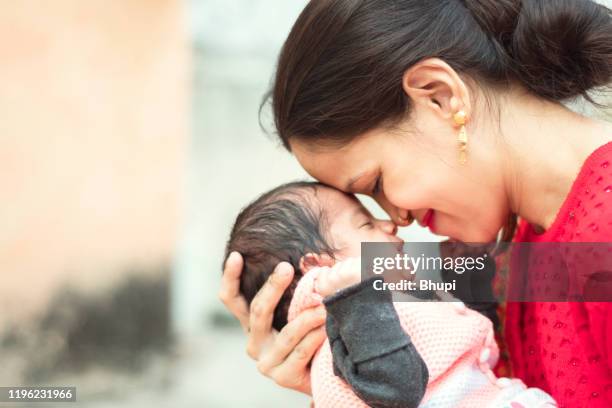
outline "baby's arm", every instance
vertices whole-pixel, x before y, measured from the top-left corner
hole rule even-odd
[[[334,374],[344,379],[351,387],[357,396],[371,407],[417,407],[425,394],[428,378],[428,370],[423,360],[402,328],[388,291],[377,291],[373,289],[373,281],[381,278],[373,278],[360,283],[347,287],[324,299],[324,303],[328,312],[326,328],[332,352]]]

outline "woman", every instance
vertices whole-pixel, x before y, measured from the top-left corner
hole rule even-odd
[[[559,102],[585,94],[593,88],[608,85],[612,76],[612,26],[610,10],[589,0],[408,0],[391,2],[382,0],[314,0],[300,15],[283,47],[271,96],[277,132],[283,144],[314,178],[344,191],[372,195],[398,225],[406,226],[414,219],[438,234],[466,242],[490,242],[503,230],[505,237],[521,242],[583,242],[612,241],[612,137],[612,127],[571,112]],[[506,331],[513,373],[528,384],[551,393],[561,406],[612,406],[612,315],[607,304],[569,303],[508,304]],[[249,331],[248,354],[258,361],[259,370],[283,386],[309,393],[308,362],[323,339],[324,310],[314,310],[299,317],[277,334],[270,329],[274,305],[291,279],[292,269],[281,263],[252,304],[250,314],[237,290],[242,258],[234,253],[226,264],[220,298]],[[513,224],[517,215],[522,222],[515,236]]]

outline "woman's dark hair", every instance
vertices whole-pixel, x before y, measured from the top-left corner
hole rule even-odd
[[[589,98],[587,91],[593,88],[608,86],[612,76],[612,26],[610,9],[590,0],[311,0],[295,23],[281,51],[273,87],[270,93],[276,130],[284,146],[290,150],[289,140],[295,138],[311,143],[344,145],[358,135],[381,126],[393,126],[410,113],[411,102],[402,89],[402,77],[408,68],[425,58],[438,57],[480,85],[502,88],[517,82],[533,94],[552,101],[560,101],[581,95]]]
[[[300,260],[306,253],[326,254],[333,257],[335,251],[325,235],[326,214],[317,201],[317,189],[324,187],[320,183],[308,182],[292,182],[278,187],[260,196],[241,211],[234,224],[226,247],[225,260],[233,250],[240,252],[245,260],[240,282],[240,290],[249,305],[259,290],[265,283],[277,264],[283,261],[290,263],[295,271],[293,281],[283,295],[274,312],[273,327],[279,331],[286,325],[288,310],[297,282],[301,277]]]

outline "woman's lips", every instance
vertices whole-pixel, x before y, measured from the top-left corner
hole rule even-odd
[[[433,231],[434,214],[434,210],[430,209],[425,213],[425,214],[422,221],[423,226],[428,228]]]

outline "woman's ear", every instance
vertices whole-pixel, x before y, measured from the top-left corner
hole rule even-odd
[[[334,265],[335,261],[330,255],[326,254],[321,254],[309,253],[301,257],[299,265],[302,273],[306,273],[311,269],[315,267],[329,266],[330,267]]]
[[[430,109],[443,120],[450,120],[457,111],[462,110],[470,117],[470,95],[466,84],[452,67],[440,59],[436,58],[430,58],[419,62],[405,72],[402,81],[402,85],[405,92],[414,103]]]

